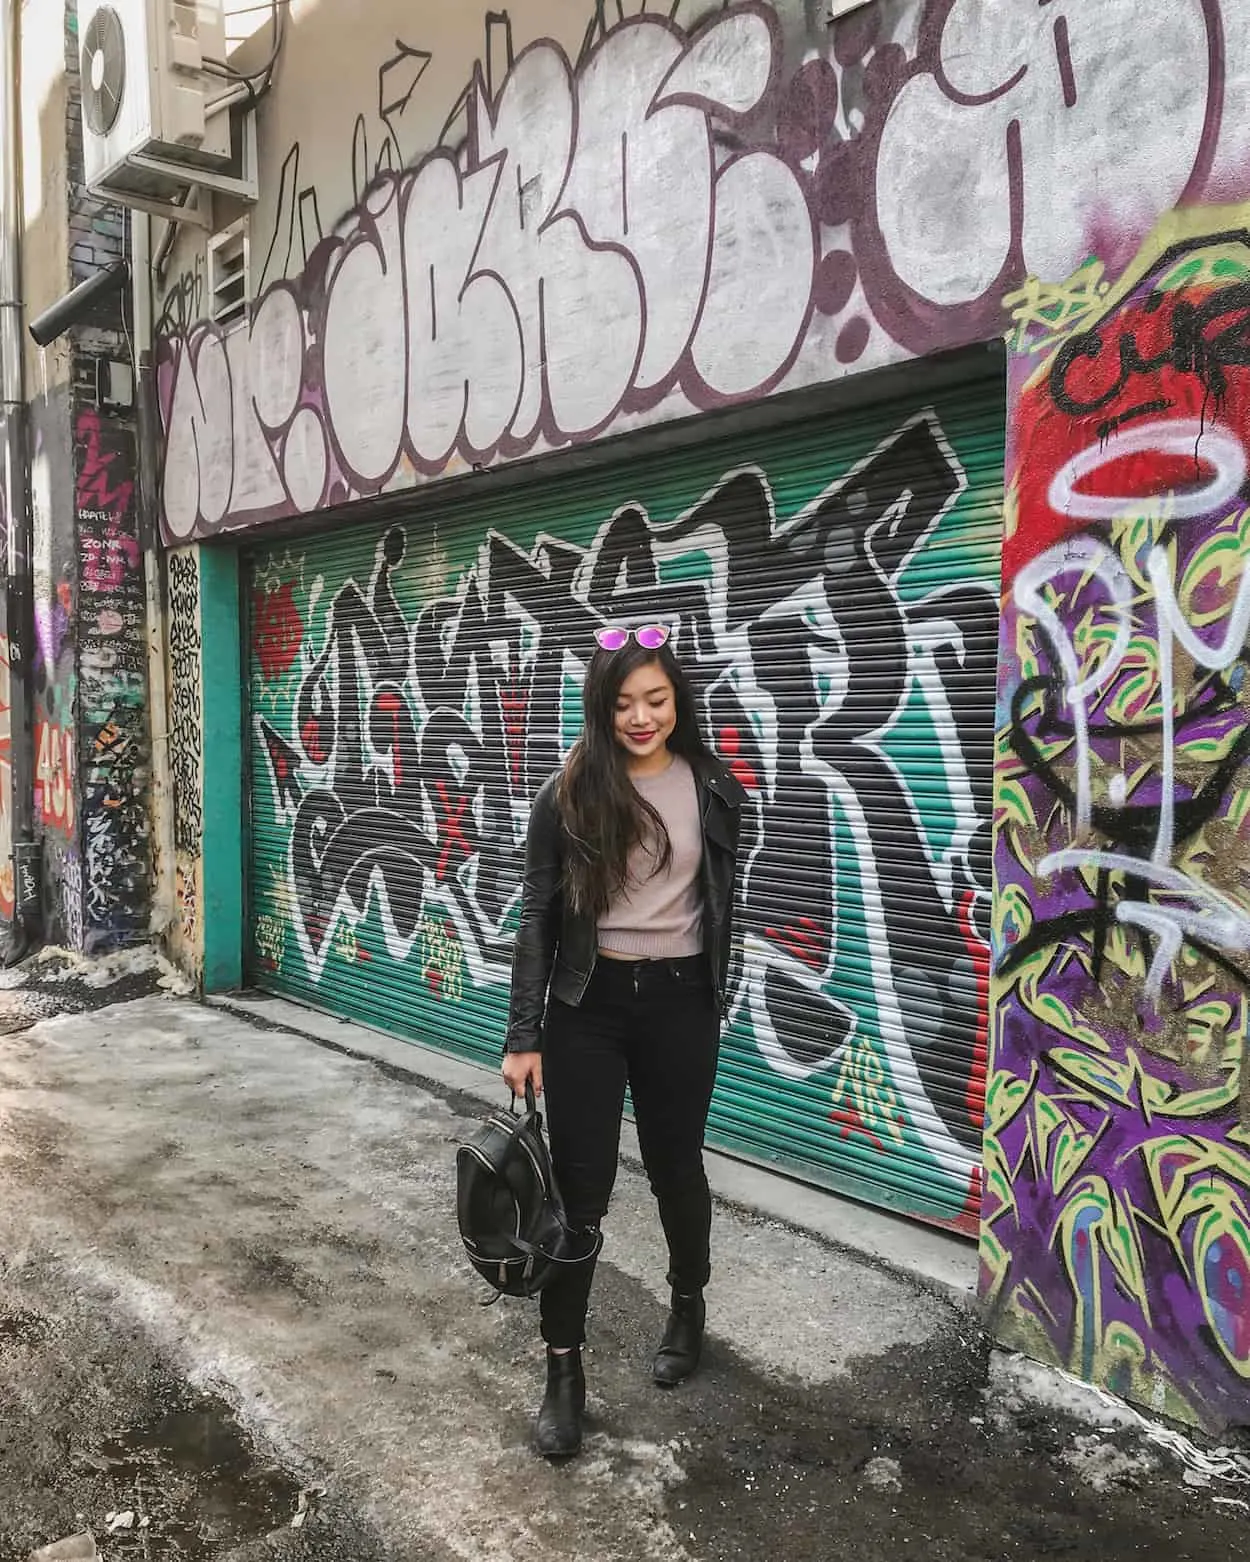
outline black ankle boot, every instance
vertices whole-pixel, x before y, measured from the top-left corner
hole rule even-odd
[[[699,1365],[705,1323],[706,1309],[701,1291],[686,1297],[673,1290],[670,1314],[661,1344],[653,1362],[653,1380],[660,1386],[671,1387],[688,1378]]]
[[[548,1347],[546,1392],[536,1421],[536,1439],[539,1452],[547,1458],[555,1459],[573,1456],[580,1451],[582,1436],[582,1417],[585,1405],[585,1383],[580,1348],[557,1354]]]

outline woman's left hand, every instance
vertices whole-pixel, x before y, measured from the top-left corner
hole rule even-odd
[[[542,1095],[543,1085],[542,1054],[537,1051],[507,1053],[502,1062],[502,1075],[515,1097],[524,1097],[526,1082],[532,1080],[535,1096]]]

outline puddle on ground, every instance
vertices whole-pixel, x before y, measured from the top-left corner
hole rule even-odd
[[[223,1546],[261,1537],[289,1524],[297,1506],[300,1487],[286,1471],[260,1454],[223,1401],[212,1396],[188,1396],[161,1412],[156,1418],[109,1442],[82,1462],[111,1493],[109,1506],[116,1512],[135,1511],[135,1528],[106,1534],[103,1511],[97,1517],[98,1533],[110,1559],[151,1555],[196,1559],[212,1557]],[[137,1520],[146,1516],[150,1522],[143,1529]]]

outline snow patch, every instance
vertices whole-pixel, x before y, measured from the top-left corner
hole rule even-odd
[[[1128,1405],[1061,1370],[1024,1357],[994,1351],[989,1363],[989,1379],[985,1394],[988,1403],[999,1410],[1012,1412],[1035,1407],[1066,1415],[1103,1430],[1140,1427],[1140,1418]]]
[[[36,963],[45,965],[56,962],[56,969],[41,974],[43,980],[52,983],[78,981],[89,989],[100,990],[128,977],[150,975],[158,976],[158,987],[176,996],[187,996],[195,991],[194,984],[152,945],[142,945],[116,951],[102,956],[90,956],[57,947],[43,948],[36,957]]]
[[[1106,1431],[1129,1428],[1172,1456],[1181,1467],[1185,1484],[1205,1488],[1218,1481],[1250,1486],[1250,1457],[1230,1447],[1203,1448],[1175,1428],[1155,1421],[1105,1390],[1088,1384],[1059,1368],[1046,1366],[1006,1352],[993,1353],[985,1396],[998,1418],[1031,1405],[1068,1415]]]
[[[886,1457],[875,1457],[867,1463],[862,1472],[863,1482],[879,1491],[897,1493],[903,1490],[902,1468],[897,1460]]]
[[[1147,1453],[1128,1454],[1112,1443],[1103,1441],[1096,1433],[1077,1436],[1072,1447],[1063,1455],[1064,1461],[1095,1493],[1103,1494],[1120,1485],[1133,1485],[1138,1479],[1154,1474],[1159,1468],[1157,1459]]]
[[[274,1405],[263,1373],[251,1356],[221,1348],[212,1337],[211,1320],[188,1314],[172,1293],[85,1252],[63,1261],[67,1276],[75,1276],[107,1298],[141,1329],[152,1345],[177,1366],[192,1387],[224,1400],[246,1431],[298,1471],[308,1467],[305,1453],[289,1436]]]
[[[667,1493],[687,1478],[677,1458],[677,1442],[657,1443],[642,1439],[619,1439],[600,1432],[587,1437],[583,1450],[581,1474],[589,1483],[606,1486],[616,1495],[625,1494],[632,1509],[647,1519],[643,1540],[645,1556],[653,1562],[694,1562],[691,1556],[664,1515]]]

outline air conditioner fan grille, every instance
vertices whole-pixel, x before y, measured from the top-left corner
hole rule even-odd
[[[109,6],[102,6],[92,16],[83,39],[81,65],[81,86],[87,127],[96,135],[107,135],[117,120],[125,88],[126,58],[124,27],[118,12]]]

